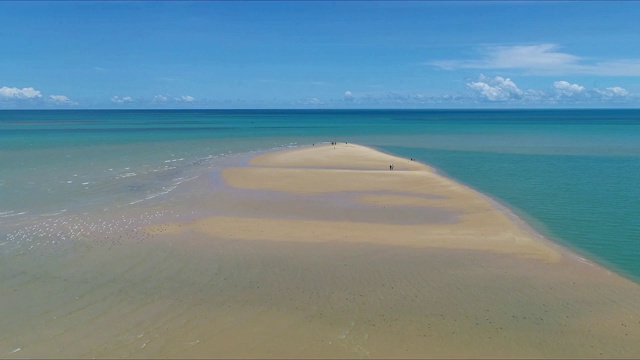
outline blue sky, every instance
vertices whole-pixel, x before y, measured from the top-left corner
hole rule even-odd
[[[571,2],[481,2],[418,1],[400,2],[366,1],[293,1],[277,2],[257,1],[131,2],[0,2],[0,109],[54,108],[441,108],[638,107],[640,103],[640,1]]]

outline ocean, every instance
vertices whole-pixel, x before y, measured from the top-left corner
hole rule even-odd
[[[270,150],[334,141],[354,142],[428,163],[443,173],[492,197],[510,208],[542,234],[580,254],[636,281],[640,280],[640,169],[640,110],[161,110],[85,110],[79,111],[0,111],[0,256],[13,256],[40,241],[55,241],[60,231],[53,225],[47,231],[38,224],[57,224],[77,216],[113,218],[133,207],[142,209],[153,201],[170,199],[182,184],[232,158]]]

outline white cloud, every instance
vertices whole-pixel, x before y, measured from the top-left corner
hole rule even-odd
[[[73,101],[70,100],[67,96],[61,95],[50,95],[49,98],[49,100],[55,103],[60,104],[77,105],[77,103]]]
[[[155,95],[153,99],[154,102],[165,102],[169,100],[169,97],[164,95]]]
[[[78,103],[70,99],[64,95],[51,95],[45,96],[39,91],[31,87],[20,88],[3,86],[5,87],[0,88],[0,101],[3,101],[4,107],[8,104],[11,106],[46,107],[54,105],[56,106],[63,105],[78,105]]]
[[[498,76],[492,79],[482,75],[479,80],[480,81],[467,83],[467,86],[487,99],[491,101],[503,101],[523,97],[524,91],[518,88],[516,84],[511,79]]]
[[[167,105],[171,104],[184,103],[194,103],[196,100],[196,98],[192,96],[188,95],[183,95],[178,97],[174,97],[168,94],[164,95],[160,94],[153,96],[152,102],[155,103],[162,103]]]
[[[577,107],[635,106],[640,98],[630,91],[618,86],[614,86],[600,89],[590,88],[563,80],[546,82],[544,89],[536,89],[521,87],[518,80],[503,76],[490,77],[481,75],[478,79],[466,82],[467,93],[449,94],[431,94],[412,91],[359,92],[345,91],[332,99],[323,99],[311,98],[300,100],[297,104],[305,106],[333,106],[349,108],[438,108],[475,106],[497,108],[525,108],[548,107],[560,108],[567,107]]]
[[[484,48],[480,52],[484,54],[484,58],[480,60],[454,60],[436,61],[428,64],[451,70],[461,68],[490,69],[516,69],[545,70],[547,71],[576,64],[580,57],[566,53],[555,51],[559,47],[555,44],[539,44],[537,45],[497,46],[492,46]]]
[[[586,89],[582,86],[577,84],[570,84],[569,82],[565,81],[556,81],[553,85],[556,90],[558,95],[571,96],[582,92]]]
[[[133,100],[130,96],[118,97],[120,96],[113,96],[111,99],[112,102],[119,104],[130,102],[134,101]]]
[[[619,104],[623,101],[632,101],[636,98],[627,90],[618,86],[602,89],[589,89],[579,84],[573,83],[563,80],[553,82],[553,87],[545,91],[529,89],[520,89],[511,79],[498,76],[494,78],[489,78],[485,76],[480,76],[479,80],[474,82],[468,82],[467,87],[475,92],[477,98],[491,102],[510,102],[511,104],[532,105],[551,104],[555,106],[564,104],[569,105],[581,104],[588,105],[605,104],[612,101]]]
[[[570,54],[554,51],[559,47],[554,44],[541,44],[539,45],[530,45],[506,47],[499,47],[489,48],[490,52],[485,65],[490,68],[515,68],[538,69],[551,69],[576,63],[580,58]]]
[[[42,96],[40,91],[36,90],[32,87],[25,88],[19,89],[15,87],[10,88],[5,86],[5,87],[0,88],[0,97],[4,98],[15,99],[30,99],[41,98]]]
[[[613,87],[609,87],[603,90],[595,89],[596,92],[606,98],[612,98],[616,97],[620,98],[622,97],[626,97],[630,95],[629,91],[621,87],[617,86]]]
[[[354,95],[353,95],[351,91],[345,91],[344,95],[344,99],[345,101],[349,101],[351,102],[355,101]]]
[[[479,49],[481,59],[465,60],[447,60],[433,61],[425,64],[448,70],[465,69],[516,69],[531,73],[546,74],[585,74],[607,76],[640,76],[640,59],[614,59],[597,62],[589,62],[587,58],[560,51],[558,44],[545,43],[545,44],[505,46],[487,46]]]

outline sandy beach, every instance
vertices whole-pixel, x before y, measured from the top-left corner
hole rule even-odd
[[[83,252],[68,256],[64,261],[44,269],[39,279],[27,282],[35,296],[47,296],[51,305],[39,311],[42,323],[13,320],[24,343],[1,340],[2,348],[21,348],[3,357],[289,358],[640,358],[640,285],[580,258],[545,239],[480,193],[441,175],[427,165],[354,144],[322,144],[261,155],[194,181],[180,195],[188,198],[188,207],[171,210],[205,215],[193,219],[149,224],[114,247],[88,245]],[[55,290],[70,283],[80,284],[65,294]],[[47,339],[24,346],[29,336]],[[24,263],[9,264],[18,271]],[[4,306],[12,299],[3,296]]]

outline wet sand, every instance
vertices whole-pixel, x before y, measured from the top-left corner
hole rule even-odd
[[[267,358],[480,358],[615,358],[640,356],[640,285],[588,262],[536,234],[479,193],[442,176],[426,165],[352,144],[316,146],[262,155],[195,180],[174,195],[179,201],[168,201],[146,211],[171,211],[125,232],[75,240],[72,249],[41,247],[2,265],[0,305],[8,314],[0,339],[2,357]]]

